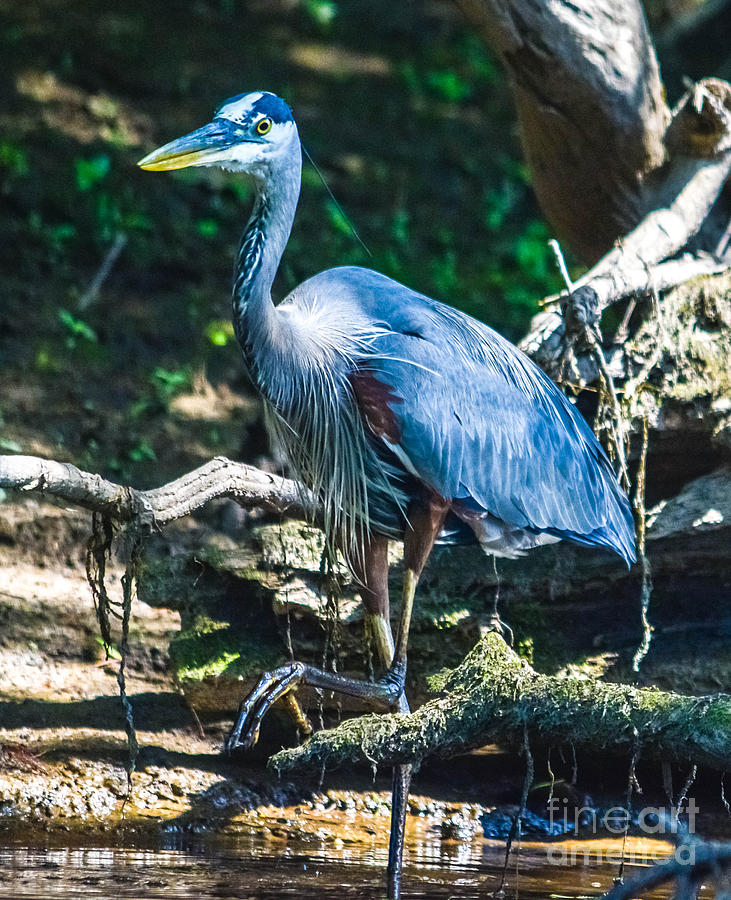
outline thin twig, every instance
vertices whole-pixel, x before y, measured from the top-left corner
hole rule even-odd
[[[574,290],[574,285],[570,277],[563,253],[559,243],[556,239],[551,239],[548,243],[553,252],[556,259],[559,271],[570,294]]]
[[[645,497],[647,458],[649,441],[649,425],[647,415],[642,418],[642,443],[639,464],[637,472],[634,503],[636,514],[636,535],[637,552],[642,571],[640,613],[643,632],[642,640],[633,658],[632,666],[633,672],[638,672],[641,663],[649,651],[652,637],[653,629],[649,619],[649,608],[653,586],[651,565],[646,552],[646,512]]]
[[[523,722],[523,750],[526,760],[526,770],[524,778],[519,808],[511,823],[511,827],[506,841],[504,861],[500,882],[496,893],[500,894],[503,890],[512,846],[516,837],[520,841],[522,834],[522,818],[525,812],[528,795],[534,780],[534,759],[530,747],[527,724]]]
[[[78,311],[84,311],[95,301],[104,282],[107,278],[125,246],[128,239],[126,233],[118,232],[115,237],[100,266],[91,282],[79,299],[77,305]]]
[[[123,614],[121,636],[119,648],[120,660],[117,678],[125,721],[125,728],[128,744],[127,773],[128,795],[131,791],[132,785],[132,776],[136,768],[136,763],[139,752],[139,745],[136,732],[133,709],[127,693],[126,684],[126,667],[129,655],[129,631],[131,612],[142,545],[142,540],[136,535],[133,540],[129,561],[121,581],[123,593]]]
[[[631,806],[633,791],[637,783],[636,778],[636,768],[639,760],[641,749],[641,744],[639,734],[635,727],[633,730],[633,750],[630,762],[625,803],[625,810],[627,817],[622,843],[620,864],[617,876],[615,880],[616,883],[622,883],[624,878],[624,873],[626,858],[626,845],[631,819]]]
[[[589,334],[587,342],[590,347],[600,373],[602,384],[609,397],[612,409],[612,429],[614,433],[608,432],[612,438],[619,468],[618,474],[624,488],[628,491],[630,482],[626,456],[626,452],[628,441],[623,415],[613,378],[610,372],[600,344],[593,334]]]

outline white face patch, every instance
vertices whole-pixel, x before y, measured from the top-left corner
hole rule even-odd
[[[255,92],[246,95],[226,104],[217,111],[217,115],[238,123],[246,123],[251,117],[254,105],[264,97],[263,92]]]

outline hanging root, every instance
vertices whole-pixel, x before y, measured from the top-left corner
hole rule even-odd
[[[112,520],[107,516],[94,513],[92,519],[92,533],[87,543],[86,562],[86,576],[90,587],[107,660],[111,659],[111,651],[113,642],[111,632],[111,616],[119,616],[107,591],[105,581],[106,563],[111,554],[111,546],[115,531]]]
[[[126,691],[125,669],[129,653],[129,627],[133,597],[136,592],[136,584],[142,545],[141,541],[137,536],[133,542],[127,567],[121,581],[123,592],[123,605],[120,650],[120,660],[117,678],[125,720],[125,731],[127,736],[128,748],[127,773],[128,791],[131,791],[131,781],[132,775],[135,770],[139,748],[133,716],[133,709]]]
[[[107,659],[112,657],[114,646],[112,631],[112,617],[121,621],[121,637],[119,645],[120,658],[117,678],[124,717],[128,746],[127,772],[128,790],[131,790],[131,776],[135,769],[139,748],[133,717],[133,710],[127,694],[125,672],[129,649],[129,627],[137,574],[142,546],[142,541],[138,534],[132,538],[129,561],[121,581],[123,594],[121,604],[110,597],[106,587],[106,563],[111,554],[111,547],[115,534],[114,524],[108,516],[95,513],[92,519],[92,533],[87,544],[86,573],[93,597],[96,614]]]
[[[630,823],[630,815],[633,792],[637,789],[637,793],[641,793],[636,775],[636,768],[639,761],[641,750],[641,744],[639,734],[636,728],[633,729],[633,750],[630,762],[625,801],[625,809],[627,817],[624,829],[619,870],[614,883],[622,883],[624,879],[624,873],[626,858],[626,846]]]

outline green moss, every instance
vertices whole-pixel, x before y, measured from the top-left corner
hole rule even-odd
[[[410,715],[365,716],[355,722],[348,722],[331,731],[317,733],[304,746],[279,753],[272,762],[281,769],[337,765],[358,760],[389,764],[419,760],[434,752],[446,758],[492,741],[522,741],[526,725],[531,735],[560,744],[569,735],[573,744],[599,750],[609,748],[628,753],[639,739],[647,753],[706,763],[717,768],[725,767],[731,754],[731,699],[725,696],[694,698],[666,692],[609,684],[589,679],[552,677],[538,674],[520,659],[496,633],[487,633],[459,667],[432,679],[432,685],[444,692]]]
[[[174,638],[170,647],[171,662],[179,679],[201,680],[207,677],[224,675],[232,679],[257,673],[282,661],[284,657],[284,649],[280,639],[276,638],[268,640],[260,632],[252,639],[251,630],[242,628],[225,621],[217,621],[201,615],[196,617],[191,625]]]
[[[706,710],[705,715],[706,722],[709,726],[731,735],[731,697],[724,702],[718,702]]]

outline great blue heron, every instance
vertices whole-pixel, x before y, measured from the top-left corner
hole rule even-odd
[[[233,293],[233,323],[248,369],[295,474],[312,490],[331,546],[340,548],[361,585],[367,623],[386,674],[376,683],[363,682],[294,662],[265,675],[245,702],[227,744],[229,750],[255,743],[262,718],[275,700],[300,683],[342,692],[394,709],[409,710],[404,694],[408,632],[417,582],[433,546],[440,537],[453,542],[478,541],[487,553],[512,557],[538,545],[563,539],[616,551],[628,564],[634,560],[634,529],[630,506],[604,453],[585,421],[547,376],[511,344],[483,323],[366,268],[336,267],[310,278],[275,306],[270,292],[293,222],[301,184],[301,146],[292,112],[283,100],[269,92],[254,92],[227,99],[209,124],[152,152],[139,163],[145,169],[164,170],[203,165],[244,173],[253,185],[256,201],[238,252]],[[398,896],[410,766],[395,768],[388,878],[389,897]],[[404,586],[396,642],[389,625],[388,541],[404,542]]]

